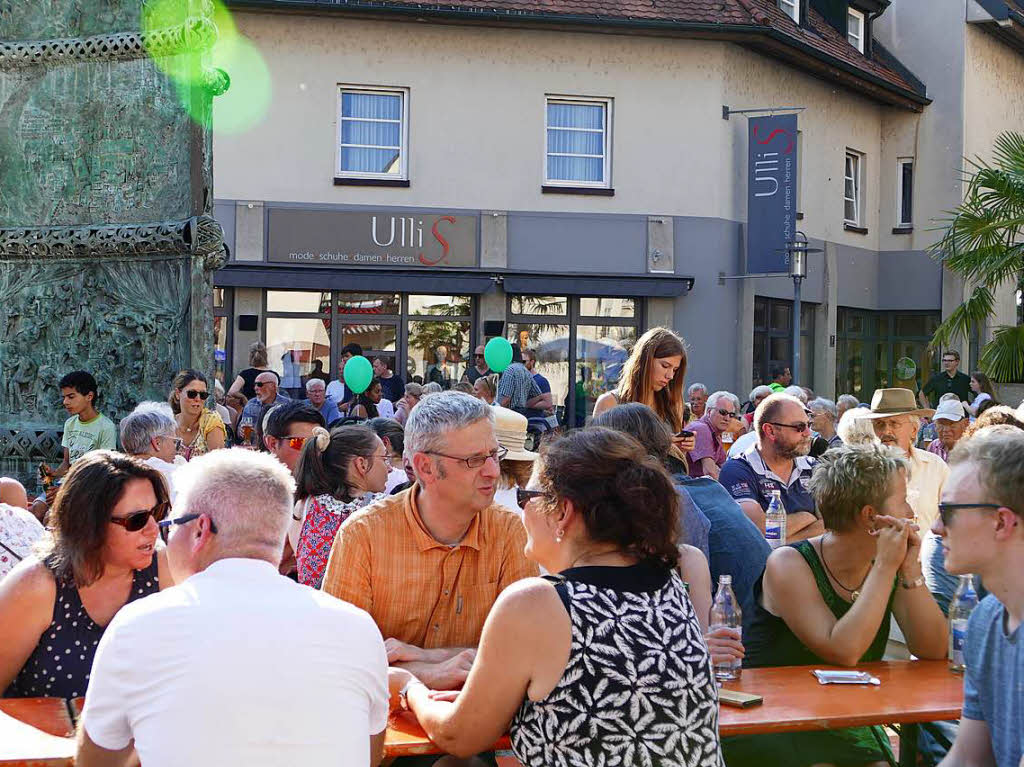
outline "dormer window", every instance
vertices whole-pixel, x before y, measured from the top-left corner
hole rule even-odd
[[[863,12],[849,7],[847,15],[847,38],[850,44],[863,54],[865,51],[865,16]]]
[[[794,22],[800,24],[800,0],[778,0],[778,5],[780,9],[792,18]]]

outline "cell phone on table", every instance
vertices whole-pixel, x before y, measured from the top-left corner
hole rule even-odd
[[[719,699],[721,704],[742,708],[749,708],[763,703],[763,696],[726,689],[719,689]]]

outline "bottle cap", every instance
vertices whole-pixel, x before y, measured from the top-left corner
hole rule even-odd
[[[719,585],[731,585],[731,574],[720,574],[719,581]]]

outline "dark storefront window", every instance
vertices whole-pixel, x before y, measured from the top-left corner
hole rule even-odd
[[[470,356],[472,308],[471,296],[435,295],[411,295],[407,297],[408,303],[407,315],[417,319],[408,322],[408,336],[406,365],[407,379],[424,383],[435,382],[447,389],[458,383],[464,373]]]
[[[230,365],[229,361],[232,353],[231,342],[233,289],[228,288],[214,288],[213,293],[214,376],[223,385],[226,391],[232,381],[226,379]]]
[[[771,382],[770,372],[775,366],[792,368],[792,336],[793,302],[755,296],[753,346],[753,378],[756,384]],[[801,368],[798,380],[800,385],[809,386],[813,376],[814,304],[801,302]]]
[[[909,388],[917,392],[930,375],[938,370],[938,358],[928,347],[933,334],[939,323],[939,312],[877,312],[839,307],[837,319],[836,395],[850,393],[862,401],[869,401],[875,389],[895,387]]]
[[[549,381],[560,423],[582,426],[592,412],[597,397],[617,386],[627,357],[640,333],[641,300],[624,297],[589,297],[523,296],[509,296],[509,320],[506,337],[522,349],[533,348],[538,354],[538,371]]]

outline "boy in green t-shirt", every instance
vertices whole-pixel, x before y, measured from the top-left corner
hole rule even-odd
[[[95,405],[99,397],[97,384],[93,375],[85,371],[72,371],[59,381],[64,408],[71,416],[65,421],[62,441],[63,461],[56,469],[51,469],[45,464],[40,465],[40,473],[48,487],[45,494],[36,499],[32,511],[41,518],[52,501],[56,490],[56,480],[62,478],[76,460],[89,451],[97,449],[117,449],[116,427],[111,420],[97,411]]]

